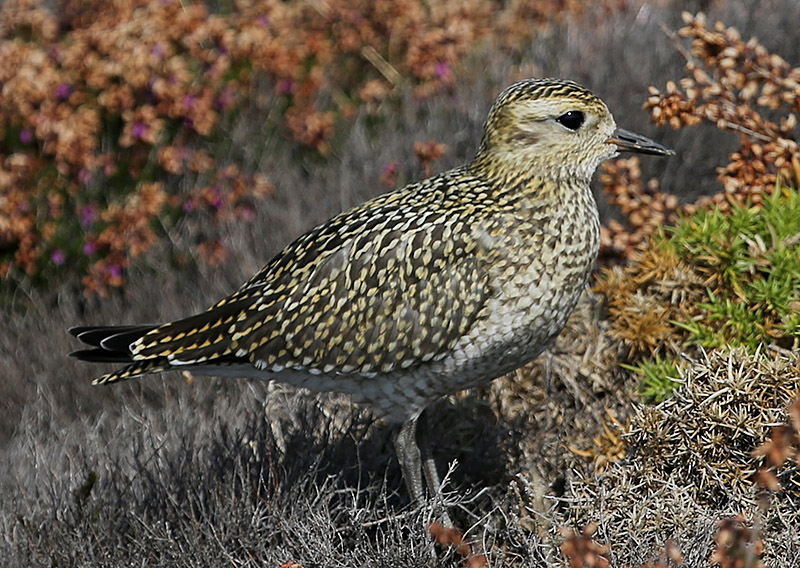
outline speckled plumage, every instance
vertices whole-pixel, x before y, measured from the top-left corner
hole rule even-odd
[[[652,141],[618,130],[604,102],[574,82],[532,78],[512,85],[499,96],[488,116],[481,146],[471,163],[384,195],[331,219],[295,240],[238,290],[203,313],[162,326],[114,328],[75,328],[72,333],[95,348],[74,354],[84,360],[129,362],[124,368],[96,379],[98,385],[177,367],[212,374],[274,379],[317,390],[349,393],[391,420],[414,420],[429,403],[443,395],[484,383],[535,358],[551,343],[565,323],[588,279],[599,245],[598,211],[588,183],[598,164],[621,149],[663,154],[668,151]]]

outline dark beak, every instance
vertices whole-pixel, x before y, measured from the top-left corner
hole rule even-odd
[[[646,137],[642,136],[618,127],[612,136],[607,142],[616,145],[620,151],[627,151],[631,152],[664,156],[668,156],[676,154],[673,150]]]

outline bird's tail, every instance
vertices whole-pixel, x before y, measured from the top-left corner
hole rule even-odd
[[[152,324],[144,325],[73,327],[68,331],[91,348],[70,352],[71,356],[83,361],[98,363],[117,363],[125,366],[115,371],[94,379],[93,384],[106,384],[179,367],[185,370],[202,367],[218,370],[223,367],[248,363],[247,358],[237,357],[232,351],[229,339],[224,331],[241,312],[243,301],[231,302],[226,301],[203,313],[164,325]]]
[[[114,363],[125,364],[122,368],[94,379],[92,384],[106,384],[136,377],[148,373],[158,372],[168,369],[170,365],[166,358],[156,358],[138,361],[134,360],[130,349],[130,345],[159,325],[149,325],[73,327],[68,331],[74,336],[91,348],[70,352],[70,356],[83,361],[98,363]]]
[[[152,330],[160,326],[157,325],[131,325],[129,326],[99,326],[73,327],[69,329],[69,333],[91,348],[72,352],[70,356],[89,362],[109,362],[124,363],[133,361],[130,346],[134,342]]]

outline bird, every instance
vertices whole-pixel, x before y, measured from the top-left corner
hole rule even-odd
[[[441,484],[425,429],[416,427],[426,408],[442,397],[487,383],[536,359],[554,340],[569,317],[589,279],[599,248],[600,220],[590,181],[599,164],[623,151],[665,156],[675,152],[649,138],[618,128],[605,102],[574,81],[549,78],[530,78],[512,84],[500,93],[489,112],[478,149],[469,163],[374,198],[311,229],[283,249],[240,288],[199,314],[165,324],[73,327],[69,333],[90,347],[69,354],[82,361],[116,363],[122,366],[93,380],[100,386],[166,370],[188,370],[200,374],[274,380],[317,391],[345,393],[389,421],[402,424],[395,438],[396,453],[411,499],[423,504],[426,486],[435,493]]]

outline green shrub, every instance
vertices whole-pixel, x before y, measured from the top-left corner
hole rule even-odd
[[[752,352],[761,344],[776,344],[785,348],[796,348],[800,335],[800,193],[795,189],[779,187],[759,208],[735,205],[727,215],[717,209],[701,211],[690,217],[686,217],[656,240],[672,248],[681,259],[692,264],[702,277],[707,288],[707,301],[700,303],[698,314],[691,319],[674,323],[689,332],[689,340],[706,347],[720,347],[726,345],[743,346]]]
[[[675,363],[682,355],[697,356],[700,348],[722,348],[740,346],[755,354],[764,344],[782,350],[797,350],[800,339],[800,191],[779,185],[759,206],[732,204],[725,210],[715,207],[680,216],[677,222],[651,238],[644,250],[627,266],[606,268],[601,272],[595,289],[606,297],[611,334],[628,347],[629,369],[643,376],[642,395],[657,402],[670,394],[676,375]]]
[[[659,356],[655,356],[653,360],[645,360],[636,365],[622,365],[623,367],[640,375],[641,379],[639,386],[639,393],[647,402],[658,403],[670,397],[675,389],[682,384],[676,361],[670,358],[663,359]]]

